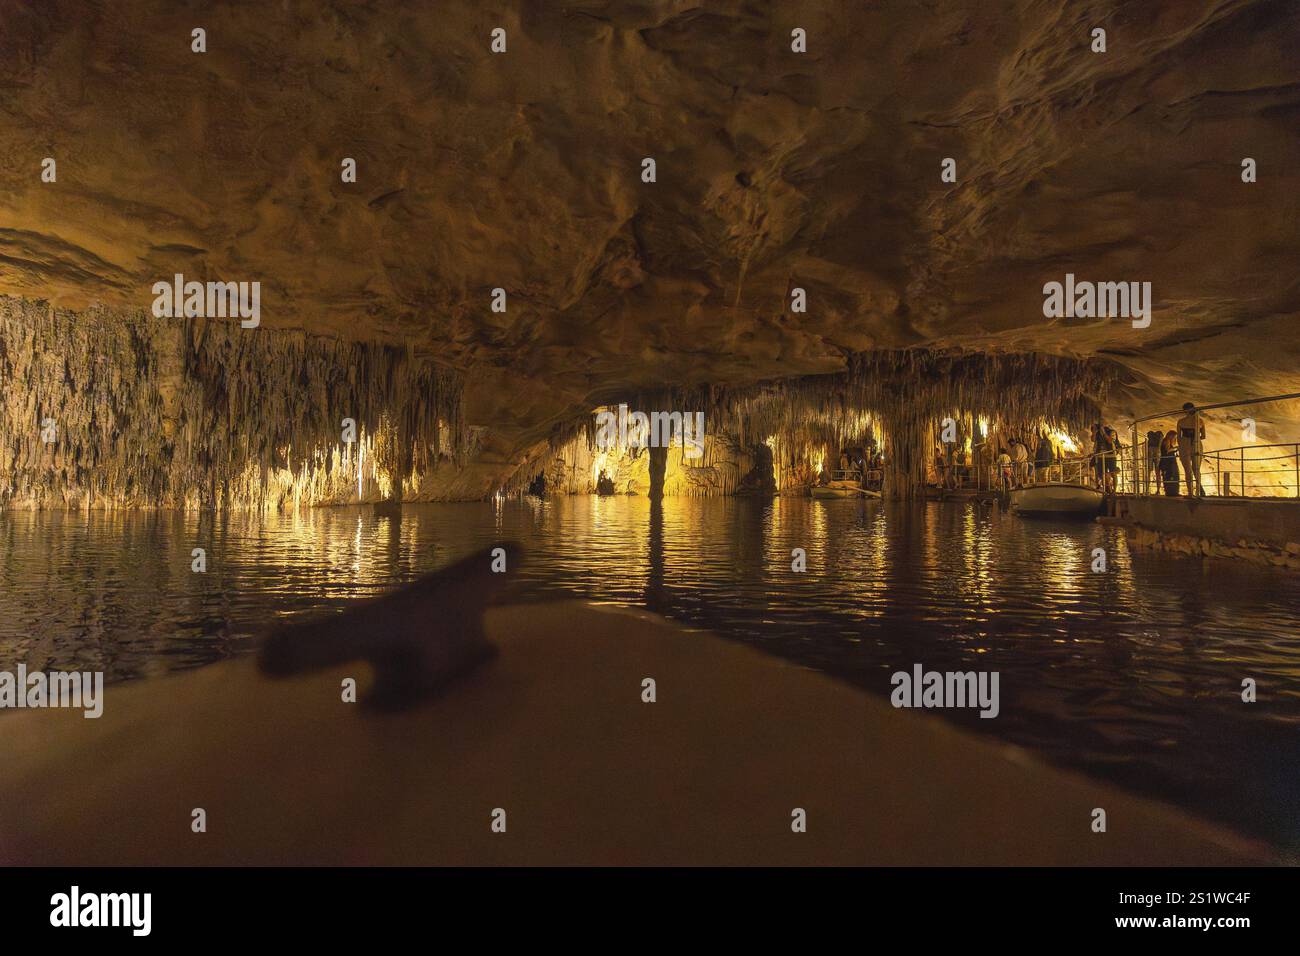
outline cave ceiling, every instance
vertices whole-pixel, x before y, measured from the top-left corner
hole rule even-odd
[[[153,282],[172,277],[262,282],[262,329],[409,344],[468,374],[471,413],[529,435],[619,390],[705,382],[734,384],[843,370],[846,352],[917,346],[1033,351],[1115,359],[1131,377],[1119,400],[1135,408],[1297,390],[1300,200],[1300,3],[1239,0],[1144,2],[553,2],[38,2],[0,1],[0,293],[50,301],[55,307],[149,309]],[[1042,286],[1070,272],[1082,280],[1151,282],[1154,307],[1149,329],[1118,319],[1045,319]],[[792,288],[807,289],[807,313],[790,311]],[[57,159],[57,182],[40,181],[42,158]],[[489,51],[493,28],[506,29],[507,52]],[[1107,30],[1107,52],[1091,52],[1092,28]],[[807,53],[791,52],[792,29],[807,31]],[[956,183],[940,181],[943,158],[956,159]],[[1257,161],[1258,182],[1242,183],[1244,157]],[[193,28],[206,29],[207,52],[191,52]],[[341,181],[343,158],[356,159],[357,182]],[[508,291],[504,315],[489,308],[496,287]],[[643,158],[655,158],[656,182],[642,182]]]

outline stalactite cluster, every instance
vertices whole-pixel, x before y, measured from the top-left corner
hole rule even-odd
[[[905,498],[917,494],[924,484],[926,461],[943,417],[983,416],[1003,428],[1031,436],[1039,422],[1081,436],[1100,416],[1100,408],[1116,376],[1116,367],[1104,362],[1032,353],[975,353],[917,348],[852,354],[843,373],[767,382],[741,388],[712,385],[647,391],[615,397],[636,410],[704,411],[708,436],[725,437],[728,447],[744,449],[772,440],[781,453],[808,461],[838,454],[838,450],[875,438],[886,451],[887,490]],[[595,444],[594,416],[586,415],[556,428],[550,442],[553,455],[578,443]],[[546,468],[544,458],[533,457],[526,468],[528,480]],[[527,485],[519,474],[511,487]]]
[[[437,497],[433,473],[446,474],[472,456],[479,432],[463,422],[460,375],[407,348],[312,337],[299,332],[241,329],[237,323],[190,319],[160,320],[141,312],[60,311],[34,301],[1,298],[0,308],[0,507],[137,505],[271,508],[346,501]],[[1028,353],[986,354],[911,349],[853,354],[840,374],[763,382],[739,388],[712,384],[611,396],[633,410],[705,413],[704,456],[694,459],[672,449],[665,487],[671,494],[731,494],[741,489],[752,465],[770,449],[781,484],[803,484],[842,450],[877,441],[886,452],[887,490],[899,496],[913,495],[922,487],[938,424],[947,415],[964,422],[976,415],[1028,436],[1042,421],[1078,435],[1095,419],[1115,372],[1105,363]],[[553,430],[548,449],[531,449],[502,487],[519,492],[542,473],[557,490],[586,491],[595,479],[595,418],[588,413]],[[612,461],[625,488],[640,488],[642,464]],[[344,443],[344,419],[354,422],[356,442]]]
[[[1101,419],[1100,407],[1115,376],[1114,367],[1102,362],[1032,353],[989,354],[913,349],[851,355],[845,377],[849,401],[877,412],[887,437],[886,486],[896,497],[916,496],[924,482],[925,459],[933,445],[938,422],[945,416],[980,415],[1021,434],[1031,434],[1039,420],[1075,433],[1085,433],[1089,424]]]
[[[218,507],[268,507],[339,499],[362,478],[363,490],[374,496],[374,482],[396,490],[446,459],[465,454],[460,376],[405,348],[314,337],[298,332],[241,329],[237,323],[199,319],[159,320],[142,313],[58,311],[38,302],[0,298],[0,506],[147,505]],[[343,419],[355,421],[357,443],[343,444]]]

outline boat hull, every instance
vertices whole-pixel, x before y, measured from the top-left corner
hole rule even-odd
[[[833,483],[822,486],[813,486],[811,490],[812,497],[825,499],[840,498],[880,498],[880,493],[859,487],[855,485]]]
[[[1029,516],[1054,517],[1092,517],[1100,512],[1103,500],[1102,492],[1084,485],[1064,484],[1048,484],[1016,489],[1011,492],[1011,507],[1016,513]]]
[[[500,649],[495,659],[421,706],[378,714],[341,701],[341,681],[355,679],[364,699],[375,669],[362,660],[272,680],[249,658],[224,661],[178,675],[109,686],[101,719],[86,719],[75,709],[23,709],[0,715],[0,805],[4,811],[0,864],[29,866],[542,865],[662,866],[871,865],[1260,865],[1273,862],[1269,850],[1172,808],[1054,767],[996,741],[746,646],[638,612],[572,602],[490,607],[483,616],[484,637]],[[414,596],[409,620],[436,642],[447,603]],[[1090,831],[1087,813],[1102,806],[1139,838],[1106,841]],[[790,836],[791,808],[804,803],[827,824]],[[644,704],[641,687],[647,673],[672,692],[672,703]],[[208,811],[209,832],[195,836],[189,826],[195,805]],[[509,834],[492,832],[489,815],[499,806],[508,812]],[[774,700],[790,710],[773,720]]]

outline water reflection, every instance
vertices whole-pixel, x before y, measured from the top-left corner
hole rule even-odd
[[[575,594],[600,602],[643,607],[694,625],[705,626],[884,694],[892,671],[920,662],[933,669],[996,669],[1001,672],[1002,716],[990,722],[959,712],[951,718],[1231,823],[1290,846],[1300,846],[1300,640],[1296,626],[1300,580],[1285,572],[1128,549],[1122,530],[1089,524],[1030,523],[977,503],[907,506],[848,500],[667,499],[574,497],[406,507],[398,518],[347,508],[274,515],[12,513],[0,515],[0,666],[104,669],[112,681],[197,666],[249,650],[256,636],[277,618],[340,608],[494,543],[518,539],[530,554],[511,579],[520,600]],[[1260,703],[1240,702],[1241,679],[1258,681]],[[190,572],[191,549],[207,550],[207,573]],[[1108,573],[1091,572],[1093,548],[1105,549]],[[794,548],[807,551],[807,572],[790,571]]]

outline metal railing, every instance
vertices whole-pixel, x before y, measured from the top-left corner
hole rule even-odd
[[[1139,424],[1180,419],[1191,413],[1196,416],[1191,452],[1186,454],[1175,453],[1174,469],[1178,475],[1177,492],[1183,495],[1196,493],[1189,484],[1198,485],[1201,495],[1215,497],[1300,498],[1300,442],[1251,444],[1219,449],[1202,448],[1203,412],[1300,399],[1300,392],[1281,395],[1197,406],[1189,411],[1181,409],[1149,415],[1134,421],[1131,426],[1132,439],[1122,465],[1120,491],[1136,495],[1157,495],[1167,490],[1159,470],[1153,475],[1151,457],[1145,442],[1139,441]],[[1195,482],[1188,483],[1188,464]]]
[[[1085,455],[1071,458],[1056,458],[1048,465],[1039,467],[1034,459],[1018,462],[1014,460],[1004,465],[996,462],[980,464],[957,463],[948,467],[949,483],[940,485],[941,489],[995,492],[1006,491],[1029,484],[1052,483],[1084,484],[1097,487],[1092,456]]]
[[[1204,452],[1202,456],[1201,470],[1206,493],[1227,497],[1300,497],[1300,443],[1252,445]],[[1261,466],[1266,461],[1274,464]]]

